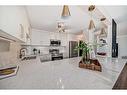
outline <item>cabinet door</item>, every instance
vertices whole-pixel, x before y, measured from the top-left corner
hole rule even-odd
[[[67,44],[67,35],[64,33],[60,35],[61,40],[61,44],[62,46],[66,46]]]
[[[40,38],[41,40],[40,36],[41,38],[40,34],[42,33],[36,31],[32,31],[32,37],[31,35],[32,40],[32,44],[35,45],[39,45],[41,42]]]
[[[41,43],[39,44],[49,46],[50,44],[50,36],[49,32],[40,32],[40,39]]]

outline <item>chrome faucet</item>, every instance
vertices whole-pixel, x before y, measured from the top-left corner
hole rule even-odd
[[[22,48],[20,49],[20,53],[19,57],[22,58],[24,55],[25,57],[25,54],[27,50],[27,48]]]

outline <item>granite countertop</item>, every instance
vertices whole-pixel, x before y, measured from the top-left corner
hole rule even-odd
[[[25,61],[21,61],[19,65],[19,70],[16,76],[0,80],[0,89],[112,89],[112,88],[116,81],[125,64],[127,60],[123,59],[116,59],[108,58],[98,57],[98,59],[102,66],[102,72],[95,71],[84,69],[78,67],[78,62],[79,62],[81,58],[79,57],[78,57],[67,59],[53,61],[43,62],[41,64],[39,56],[37,59],[29,60]]]

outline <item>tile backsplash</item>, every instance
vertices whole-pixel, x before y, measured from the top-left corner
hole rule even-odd
[[[9,51],[6,51],[0,52],[0,68],[8,67],[13,65],[18,64],[18,62],[19,52],[21,47],[19,43],[15,42],[11,42],[10,44]],[[6,48],[6,45],[5,46]]]
[[[1,40],[0,38],[0,52],[4,52],[9,51],[10,46],[10,42],[9,41]]]

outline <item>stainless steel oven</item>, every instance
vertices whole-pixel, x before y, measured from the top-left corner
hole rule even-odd
[[[50,49],[49,52],[51,55],[51,59],[52,61],[57,60],[63,59],[63,53],[59,53],[59,49]]]

